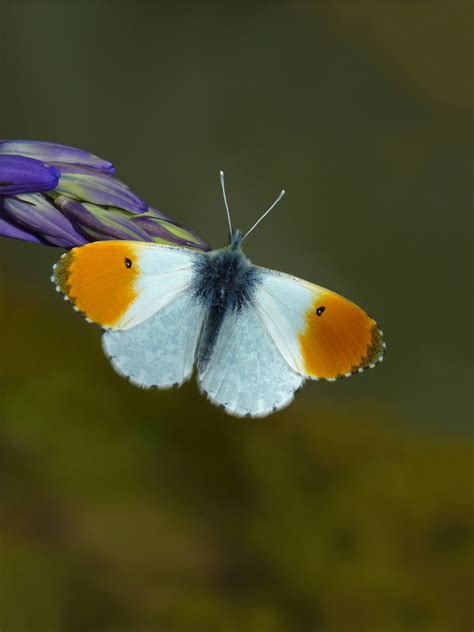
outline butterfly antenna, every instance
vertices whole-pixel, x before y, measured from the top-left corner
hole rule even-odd
[[[220,174],[220,179],[223,196],[226,209],[228,222],[229,226],[230,236],[232,236],[232,227],[230,213],[226,195],[224,177],[224,173],[221,169]]]
[[[242,242],[256,227],[270,212],[278,203],[283,197],[285,194],[285,190],[282,190],[278,196],[272,204],[255,223],[245,234],[242,239]]]

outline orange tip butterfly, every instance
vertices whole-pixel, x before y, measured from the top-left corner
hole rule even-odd
[[[58,289],[88,321],[103,327],[103,348],[115,370],[136,385],[145,388],[168,388],[180,385],[190,378],[195,365],[200,390],[215,404],[234,416],[263,417],[288,405],[306,379],[333,381],[372,368],[383,359],[385,344],[377,323],[355,304],[333,292],[290,275],[253,265],[241,250],[242,242],[284,195],[284,191],[244,236],[232,227],[224,183],[224,173],[219,172],[230,231],[229,246],[208,253],[181,247],[134,241],[107,241],[91,243],[65,253],[55,266],[52,280]]]

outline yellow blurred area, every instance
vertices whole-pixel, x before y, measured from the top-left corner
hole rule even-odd
[[[360,0],[356,2],[327,2],[324,10],[328,26],[344,37],[354,41],[358,47],[366,50],[368,54],[378,56],[380,64],[400,82],[402,89],[412,92],[415,98],[430,100],[435,108],[451,108],[462,111],[469,111],[473,104],[473,95],[464,64],[472,55],[472,34],[467,26],[472,14],[472,4],[463,0],[451,3],[448,12],[446,3],[439,0],[410,2],[383,0]],[[317,16],[320,8],[316,3],[309,2],[302,5],[309,15]]]
[[[313,387],[314,403],[258,421],[235,420],[203,403],[194,385],[163,393],[138,390],[115,375],[102,359],[95,331],[78,325],[82,340],[66,354],[72,333],[59,315],[46,315],[33,295],[22,299],[4,286],[2,294],[15,327],[5,339],[0,377],[4,388],[1,409],[0,457],[2,462],[0,604],[4,628],[18,630],[57,629],[117,629],[241,630],[458,630],[470,625],[473,515],[467,492],[472,474],[471,447],[462,436],[436,436],[404,427],[389,408],[367,401],[355,404],[319,403]]]

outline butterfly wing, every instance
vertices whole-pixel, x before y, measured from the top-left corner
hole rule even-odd
[[[191,292],[186,292],[163,307],[152,316],[134,327],[124,330],[109,330],[104,332],[102,342],[104,351],[116,371],[134,384],[144,388],[167,388],[178,386],[191,377],[198,342],[203,322],[204,312],[202,305],[194,298]]]
[[[367,368],[372,368],[382,360],[385,347],[382,337],[382,333],[376,322],[354,303],[331,291],[292,276],[259,267],[261,281],[256,291],[254,303],[261,321],[285,359],[292,368],[300,374],[313,379],[326,379],[331,381],[340,377],[348,377]]]
[[[227,413],[237,416],[257,417],[266,415],[284,407],[292,401],[295,391],[304,383],[304,378],[293,370],[281,354],[253,306],[248,305],[238,310],[229,311],[224,319],[211,355],[204,368],[198,367],[198,381],[200,389],[214,403],[224,408]]]
[[[91,243],[79,248],[74,248],[63,256],[55,267],[52,279],[59,291],[90,321],[98,324],[105,328],[122,330],[131,328],[144,321],[175,299],[188,289],[193,275],[193,266],[197,258],[206,256],[206,254],[179,247],[142,242],[126,241],[104,241]]]
[[[116,371],[138,386],[167,388],[179,385],[191,376],[196,348],[203,321],[203,308],[190,291],[196,259],[208,255],[178,247],[127,241],[107,241],[93,243],[72,250],[62,257],[54,272],[53,279],[59,289],[88,320],[99,324],[106,329],[103,338],[103,349]]]

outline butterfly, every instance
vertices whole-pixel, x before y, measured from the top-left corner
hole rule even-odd
[[[234,416],[263,417],[288,405],[306,379],[332,381],[372,368],[383,359],[385,344],[378,324],[354,303],[331,291],[293,276],[252,264],[242,251],[242,242],[283,196],[283,192],[245,235],[232,227],[224,183],[224,173],[219,172],[230,231],[229,244],[224,248],[206,252],[175,246],[133,241],[109,241],[95,242],[69,250],[54,267],[52,279],[58,289],[87,320],[103,327],[102,348],[117,372],[139,387],[164,389],[178,386],[190,378],[195,366],[199,389],[215,404]]]

